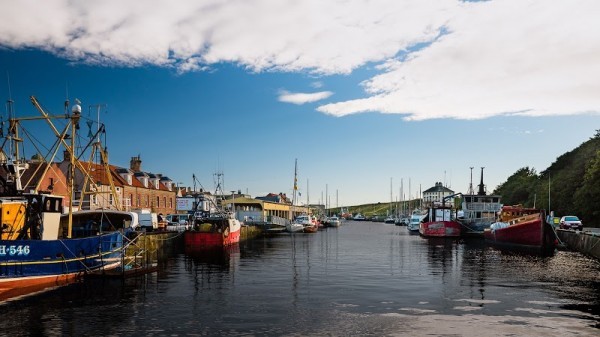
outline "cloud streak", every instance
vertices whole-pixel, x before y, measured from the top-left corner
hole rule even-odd
[[[290,103],[298,105],[319,101],[330,97],[333,93],[329,91],[325,91],[312,93],[293,93],[283,90],[281,90],[277,99],[281,102]]]
[[[181,0],[174,3],[166,0],[120,1],[21,0],[3,3],[0,13],[0,46],[16,49],[27,48],[42,49],[73,61],[101,65],[170,67],[179,72],[203,71],[222,63],[234,63],[252,72],[272,71],[309,73],[320,76],[347,74],[368,64],[374,64],[378,73],[360,84],[367,97],[320,105],[316,110],[335,117],[368,112],[400,114],[407,120],[421,120],[441,118],[478,119],[501,115],[549,116],[599,112],[600,105],[600,64],[596,59],[600,52],[599,25],[594,15],[600,10],[600,2],[593,0],[575,0],[567,2],[550,2],[542,0],[513,0],[474,2],[451,0],[330,0],[229,0]],[[282,95],[278,98],[297,104],[321,100],[323,93]]]

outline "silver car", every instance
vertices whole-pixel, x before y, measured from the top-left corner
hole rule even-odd
[[[581,220],[576,216],[563,216],[560,220],[559,225],[561,229],[566,229],[583,230],[583,225]]]

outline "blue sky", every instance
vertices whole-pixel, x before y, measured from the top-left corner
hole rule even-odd
[[[485,166],[485,181],[490,191],[521,167],[547,168],[558,156],[590,138],[599,127],[600,83],[598,24],[592,14],[600,6],[592,1],[574,1],[566,5],[535,1],[379,1],[376,6],[366,1],[279,1],[275,4],[265,0],[219,2],[207,0],[170,5],[164,1],[126,3],[107,1],[99,3],[51,1],[31,7],[31,3],[0,1],[0,91],[7,100],[11,94],[17,115],[36,115],[28,97],[33,94],[51,113],[60,113],[67,94],[71,101],[78,97],[86,116],[93,104],[107,104],[100,116],[106,125],[111,164],[128,167],[130,157],[141,154],[143,170],[167,175],[176,182],[190,185],[194,173],[206,188],[213,189],[213,172],[223,171],[227,190],[241,190],[257,196],[272,192],[291,193],[295,157],[299,166],[299,183],[304,201],[308,184],[310,203],[321,202],[327,185],[332,204],[347,205],[390,200],[390,179],[397,199],[402,178],[406,198],[410,178],[413,197],[420,187],[425,190],[440,180],[454,190],[466,192],[472,165],[476,184],[479,179],[479,167]]]

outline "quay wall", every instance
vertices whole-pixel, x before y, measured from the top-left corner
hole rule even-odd
[[[258,226],[251,225],[247,226],[242,226],[240,235],[240,239],[241,241],[253,239],[262,235],[263,233],[263,229]]]
[[[578,251],[584,254],[595,258],[600,260],[600,236],[598,233],[585,231],[586,232],[579,231],[565,230],[557,229],[557,233],[560,240],[566,244],[570,249]]]
[[[136,233],[136,237],[130,237],[135,241],[127,247],[126,256],[133,256],[138,255],[143,252],[144,256],[150,260],[155,261],[158,257],[167,256],[172,253],[182,251],[184,244],[184,232],[162,231],[152,231],[154,232],[142,233]],[[259,226],[249,225],[251,226],[242,226],[240,236],[240,241],[250,240],[263,235],[263,229]]]

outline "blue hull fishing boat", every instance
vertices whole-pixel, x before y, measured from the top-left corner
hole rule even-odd
[[[19,143],[24,141],[19,137],[20,121],[38,119],[49,123],[70,157],[67,195],[73,195],[73,178],[76,168],[85,175],[83,166],[78,162],[74,154],[74,137],[66,137],[67,131],[74,135],[78,127],[81,110],[80,105],[75,105],[71,114],[50,117],[41,107],[33,96],[31,101],[43,116],[34,117],[14,118],[11,113],[9,100],[9,125],[0,154],[0,302],[8,299],[33,293],[78,281],[86,274],[98,272],[121,266],[124,232],[113,228],[109,232],[100,224],[93,222],[85,224],[85,231],[79,224],[73,225],[73,207],[70,199],[67,213],[63,213],[63,196],[51,194],[52,187],[47,191],[41,191],[38,183],[31,183],[31,176],[42,182],[45,174],[49,171],[50,165],[35,165],[20,158]],[[52,123],[51,118],[67,119],[67,125],[61,134]],[[34,174],[27,174],[30,179],[25,185],[30,192],[25,194],[21,179],[27,171],[36,167]],[[50,157],[54,157],[60,146],[56,146]],[[66,139],[71,139],[71,145],[67,144]]]

